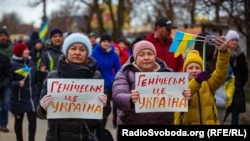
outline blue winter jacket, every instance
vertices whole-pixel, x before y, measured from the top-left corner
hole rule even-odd
[[[95,50],[93,50],[92,55],[96,60],[98,65],[98,69],[101,73],[104,79],[105,88],[109,91],[113,90],[112,89],[113,81],[116,74],[121,67],[120,60],[112,45],[111,46],[109,51],[104,50],[99,43],[95,46]]]

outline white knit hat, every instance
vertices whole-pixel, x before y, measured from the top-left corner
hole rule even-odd
[[[81,33],[72,33],[66,37],[63,43],[62,47],[62,51],[65,56],[67,56],[67,53],[70,46],[76,43],[78,43],[83,44],[86,48],[88,53],[87,57],[88,55],[89,57],[92,51],[92,47],[88,37],[85,35]]]
[[[235,39],[239,40],[239,35],[236,31],[232,30],[229,30],[226,36],[226,40],[227,42],[231,40]]]

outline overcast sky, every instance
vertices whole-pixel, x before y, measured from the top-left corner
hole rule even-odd
[[[30,23],[34,23],[35,26],[39,28],[41,24],[42,10],[42,4],[34,8],[27,6],[27,0],[0,0],[0,20],[2,19],[2,15],[5,13],[7,13],[16,12],[18,16],[19,16],[23,23],[30,24]],[[58,5],[57,7],[56,5],[58,4],[47,4],[48,8],[47,10],[47,14],[50,15],[51,12],[57,10]]]

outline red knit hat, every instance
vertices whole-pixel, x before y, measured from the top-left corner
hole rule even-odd
[[[20,43],[16,43],[13,48],[13,54],[18,57],[21,57],[23,53],[23,51],[27,48],[28,48],[26,44]]]

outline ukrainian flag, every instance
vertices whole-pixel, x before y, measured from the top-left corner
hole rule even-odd
[[[175,36],[170,47],[169,51],[174,53],[175,58],[176,57],[180,55],[181,54],[185,53],[187,49],[191,49],[189,48],[194,45],[195,41],[196,35],[185,33],[180,31],[176,31]]]
[[[48,31],[49,26],[49,22],[47,19],[42,25],[42,26],[39,31],[39,38],[42,40],[40,41],[44,41],[47,33]]]
[[[19,69],[15,71],[15,73],[20,75],[24,77],[27,77],[31,69],[32,68],[30,68],[26,66],[24,67]]]

